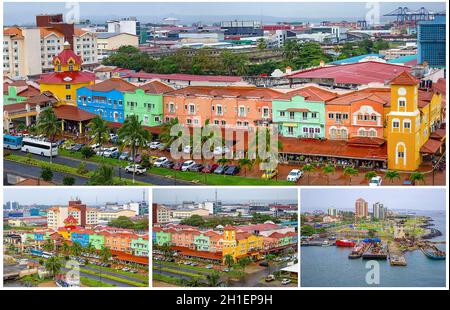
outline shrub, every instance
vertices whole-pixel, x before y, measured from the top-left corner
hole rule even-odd
[[[48,167],[43,167],[41,173],[41,178],[45,181],[49,182],[51,181],[53,177],[53,173],[51,169]]]
[[[149,159],[149,155],[145,154],[143,154],[142,157],[141,163],[140,163],[143,167],[148,168],[150,168],[152,166],[150,161]]]
[[[81,162],[78,167],[77,169],[77,173],[81,174],[82,175],[86,174],[90,171],[86,168],[86,164],[82,162]]]
[[[63,179],[63,185],[65,185],[70,186],[75,184],[75,178],[70,176],[65,176]]]
[[[91,147],[87,146],[83,146],[80,151],[82,155],[83,158],[87,159],[93,156],[94,154],[95,156],[95,152]]]

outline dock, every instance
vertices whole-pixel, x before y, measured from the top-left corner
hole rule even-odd
[[[393,266],[407,266],[407,261],[401,250],[397,247],[397,243],[395,242],[391,242],[393,243],[388,244],[387,249],[389,256],[390,265]]]

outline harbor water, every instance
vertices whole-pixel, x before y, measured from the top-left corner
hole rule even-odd
[[[375,262],[379,267],[379,284],[368,284],[366,281],[366,275],[374,269],[371,264],[375,261],[359,259],[348,259],[348,255],[351,251],[351,248],[344,248],[332,246],[327,247],[313,246],[301,247],[301,286],[308,287],[360,287],[364,286],[369,287],[445,287],[446,283],[445,279],[446,275],[446,260],[433,260],[428,258],[419,250],[405,253],[405,257],[408,265],[406,267],[390,266],[389,261],[380,260]],[[431,216],[433,227],[443,232],[441,236],[429,240],[431,241],[444,241],[446,233],[445,224],[445,212],[439,211],[422,211],[416,215],[422,215]],[[439,244],[438,247],[445,251],[445,244]]]

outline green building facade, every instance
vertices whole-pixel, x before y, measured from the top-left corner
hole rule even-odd
[[[138,88],[133,92],[124,92],[124,114],[125,118],[131,115],[137,115],[143,126],[160,126],[163,122],[163,97],[162,93],[158,94],[154,93],[150,90],[146,90],[142,88]]]

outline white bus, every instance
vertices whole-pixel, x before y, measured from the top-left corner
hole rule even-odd
[[[51,144],[51,142],[37,139],[33,138],[23,138],[23,142],[21,150],[23,152],[35,154],[43,156],[50,157],[50,155],[55,156],[57,156],[58,152],[58,146],[54,143]],[[53,149],[51,150],[52,154],[50,154],[50,149]]]

